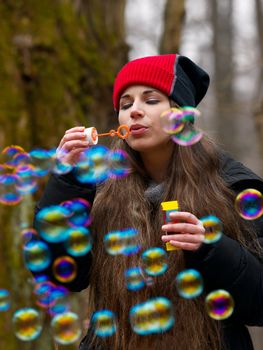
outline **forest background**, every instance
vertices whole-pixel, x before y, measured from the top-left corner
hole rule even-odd
[[[179,53],[187,55],[207,70],[211,77],[211,86],[204,102],[200,104],[201,117],[198,122],[202,128],[235,157],[263,177],[263,0],[221,0],[49,0],[0,0],[0,147],[0,151],[11,145],[19,145],[27,152],[37,148],[49,149],[56,147],[65,130],[75,125],[95,126],[99,131],[107,131],[117,126],[116,117],[113,112],[111,97],[115,74],[128,59],[159,53]],[[39,182],[37,192],[26,195],[20,203],[13,206],[0,204],[0,289],[9,290],[11,304],[7,311],[0,313],[0,349],[11,350],[26,350],[77,349],[77,343],[66,346],[58,345],[53,339],[48,315],[43,315],[44,328],[39,337],[31,342],[23,342],[14,335],[12,316],[21,307],[34,306],[32,275],[25,268],[22,253],[21,231],[31,227],[35,204],[41,193],[48,177],[43,177]],[[85,311],[85,291],[68,297],[71,308],[78,314],[83,326],[83,334],[88,320]],[[251,332],[256,350],[262,349],[263,339],[263,328],[251,327]],[[0,197],[4,186],[0,185]],[[2,153],[0,162],[5,161]]]

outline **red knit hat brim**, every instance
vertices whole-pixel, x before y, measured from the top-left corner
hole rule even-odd
[[[169,55],[152,56],[141,58],[128,62],[121,70],[118,74],[115,80],[114,86],[113,97],[113,102],[115,110],[119,110],[119,101],[122,94],[129,86],[134,85],[142,85],[149,86],[155,88],[159,90],[168,96],[170,96],[174,82],[175,76],[174,68],[175,66],[176,54],[167,54]]]

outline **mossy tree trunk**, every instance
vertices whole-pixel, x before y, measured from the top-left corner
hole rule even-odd
[[[125,0],[46,0],[42,1],[26,0],[2,0],[0,4],[0,79],[1,83],[0,96],[0,149],[13,144],[21,145],[27,152],[36,147],[49,149],[57,146],[66,129],[76,125],[95,126],[101,131],[106,131],[118,124],[113,111],[111,96],[114,77],[118,69],[127,61],[128,47],[125,43],[124,18]],[[0,287],[10,290],[12,305],[8,312],[0,312],[0,348],[7,350],[46,350],[55,349],[48,327],[37,340],[28,343],[20,341],[14,336],[11,319],[14,311],[21,307],[34,305],[30,273],[25,269],[21,252],[21,241],[20,234],[23,227],[30,227],[32,223],[34,201],[31,195],[27,195],[20,204],[10,207],[0,204]],[[85,292],[73,300],[75,309],[79,311],[81,315],[85,315]],[[66,349],[75,349],[77,344]],[[40,193],[36,193],[36,200]]]
[[[167,53],[179,53],[180,44],[181,36],[185,13],[185,0],[167,0],[166,2],[164,14],[164,28],[162,36],[160,42],[160,52],[164,54]]]

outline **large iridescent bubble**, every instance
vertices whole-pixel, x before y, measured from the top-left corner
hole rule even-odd
[[[83,183],[96,183],[104,181],[109,177],[109,165],[107,159],[108,151],[107,147],[101,145],[97,145],[89,148],[83,152],[82,158],[76,166],[75,174],[78,180]]]
[[[194,126],[195,119],[200,116],[200,112],[196,109],[192,107],[185,106],[180,108],[173,108],[161,114],[161,120],[160,118],[161,125],[164,131],[170,135],[172,140],[176,143],[182,146],[190,146],[200,141],[203,135],[201,131],[196,130]]]
[[[63,256],[59,257],[53,262],[52,269],[55,277],[59,282],[66,283],[70,282],[76,278],[77,274],[77,265],[75,261],[72,257],[66,256]]]
[[[135,305],[130,309],[129,316],[131,326],[134,332],[141,335],[146,335],[158,333],[162,333],[171,329],[174,324],[175,320],[172,304],[169,299],[162,297],[158,297],[156,298],[150,299],[145,302]]]
[[[71,215],[71,212],[67,208],[60,205],[53,205],[55,206],[46,207],[42,209],[37,213],[36,218],[36,223],[37,229],[42,238],[47,241],[52,243],[56,243],[61,242],[65,240],[65,232],[68,228],[68,219]]]
[[[263,197],[262,193],[255,189],[246,189],[238,194],[235,201],[235,205],[236,209],[241,217],[244,219],[249,220],[253,220],[257,219],[263,215]]]
[[[1,203],[5,205],[16,205],[21,202],[22,198],[22,196],[17,189],[18,177],[16,174],[2,174],[0,178],[0,203]]]
[[[81,330],[79,318],[77,314],[69,311],[66,312],[57,314],[52,320],[51,323],[51,327],[53,332],[54,340],[60,344],[66,345],[75,343],[80,338],[81,334]]]
[[[15,312],[12,319],[14,328],[14,332],[17,338],[18,338],[23,341],[32,341],[36,339],[40,334],[42,330],[42,322],[40,314],[38,311],[32,308],[22,308],[24,309],[20,309]]]
[[[142,253],[142,256],[143,268],[146,273],[151,276],[158,276],[164,274],[167,270],[168,266],[167,259],[167,254],[165,250],[161,248],[157,247],[155,247],[147,250]]]
[[[200,218],[200,220],[202,223],[205,229],[204,240],[205,243],[209,244],[214,243],[221,239],[221,238],[223,234],[223,226],[221,221],[220,220],[220,219],[213,215],[208,215],[208,216]]]
[[[180,109],[178,108],[172,108],[162,113],[160,117],[161,126],[165,132],[171,135],[177,134],[177,133],[181,132],[184,127],[184,122],[182,119],[182,113]]]
[[[132,255],[137,253],[140,249],[140,245],[138,242],[138,231],[132,228],[126,228],[128,229],[124,229],[107,233],[104,237],[104,247],[108,254],[113,255],[117,255],[121,254],[126,255]]]
[[[65,239],[64,244],[68,253],[69,254],[75,257],[82,256],[86,254],[91,250],[92,246],[92,237],[90,232],[87,228],[83,227],[78,227],[76,228],[69,228],[65,233],[66,238]]]
[[[108,154],[107,159],[109,166],[109,177],[116,178],[120,178],[124,177],[128,175],[130,171],[130,166],[127,153],[122,150],[116,150],[112,151],[109,151]]]
[[[12,145],[4,148],[1,153],[1,157],[2,163],[6,164],[7,165],[14,166],[14,157],[21,153],[25,153],[24,149],[20,146],[16,145]]]
[[[71,200],[65,201],[60,204],[68,210],[69,210],[69,214],[67,222],[68,222],[69,226],[74,227],[78,227],[89,226],[91,223],[90,209],[90,205],[88,201],[82,198],[76,198]]]
[[[30,271],[37,272],[41,271],[45,269],[50,265],[51,261],[51,256],[48,245],[44,242],[39,240],[34,240],[27,242],[23,247],[23,253],[24,257],[25,265]]]
[[[92,329],[97,336],[102,337],[108,337],[112,335],[116,332],[117,326],[116,321],[116,317],[114,313],[111,311],[106,309],[104,310],[96,311],[93,315],[91,319],[91,325]]]
[[[144,279],[142,271],[140,267],[134,267],[127,269],[125,272],[125,277],[126,287],[128,290],[135,291],[142,289],[145,285],[145,279]]]
[[[29,152],[29,154],[31,159],[31,163],[34,167],[35,171],[35,175],[38,177],[42,177],[48,174],[51,170],[54,164],[53,153],[50,153],[48,150],[44,149],[34,149]]]
[[[220,289],[212,292],[208,294],[205,301],[206,305],[206,309],[210,317],[217,320],[223,320],[229,318],[232,314],[234,310],[234,301],[231,295],[228,291]]]
[[[197,297],[203,292],[203,280],[201,275],[197,270],[191,269],[186,269],[177,274],[175,282],[176,282],[176,287],[179,295],[184,298],[189,299]]]
[[[21,195],[25,195],[30,193],[34,193],[37,189],[38,185],[37,184],[37,180],[36,180],[34,167],[31,165],[23,165],[25,166],[20,166],[17,168],[15,173],[17,177],[16,189]]]

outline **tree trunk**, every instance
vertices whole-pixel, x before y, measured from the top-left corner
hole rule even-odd
[[[47,0],[43,1],[21,0],[2,0],[0,4],[0,79],[1,83],[0,100],[0,149],[13,144],[22,146],[27,152],[36,147],[49,149],[57,146],[66,129],[77,125],[96,126],[100,132],[107,131],[117,125],[117,119],[114,114],[111,96],[113,82],[117,71],[128,60],[128,47],[125,42],[124,17],[125,0]],[[33,195],[25,195],[20,204],[12,207],[0,204],[0,287],[9,290],[11,294],[11,307],[9,311],[0,313],[0,348],[7,350],[50,350],[55,348],[50,329],[50,319],[45,317],[45,328],[40,337],[29,343],[18,340],[14,335],[12,324],[12,314],[20,307],[31,306],[35,307],[32,292],[32,276],[25,268],[21,252],[21,229],[27,227],[31,227],[34,207]],[[83,318],[85,314],[85,292],[71,299],[75,305],[73,310],[79,310],[79,315]],[[78,348],[75,343],[67,349]],[[37,200],[41,191],[34,195]],[[4,161],[1,155],[0,164]]]
[[[167,0],[165,9],[164,14],[164,28],[162,37],[160,41],[160,52],[164,54],[167,53],[179,53],[180,44],[182,28],[184,20],[185,12],[185,0]]]
[[[234,111],[234,99],[232,82],[234,77],[233,62],[233,39],[232,16],[232,11],[233,5],[232,1],[226,0],[219,2],[217,0],[213,0],[211,4],[212,5],[211,22],[213,30],[214,40],[213,39],[214,62],[214,77],[213,79],[215,91],[215,112],[216,120],[217,140],[221,143],[222,147],[229,151],[237,152],[235,139],[236,129],[236,118],[233,117]]]

